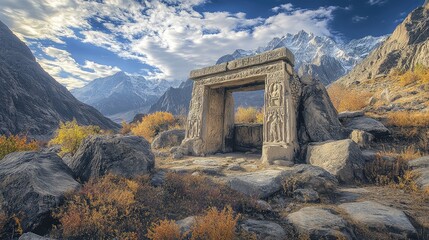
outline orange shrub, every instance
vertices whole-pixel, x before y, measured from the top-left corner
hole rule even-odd
[[[253,107],[246,107],[248,108],[242,107],[238,107],[238,108],[235,114],[235,122],[238,123],[262,123],[263,121],[263,113],[255,108]]]
[[[389,112],[387,115],[387,122],[389,126],[409,127],[413,126],[416,127],[425,127],[429,126],[429,112],[406,111],[405,111],[398,111],[394,112]]]
[[[245,206],[251,206],[251,200],[224,185],[218,185],[208,178],[170,173],[165,176],[165,183],[158,188],[151,185],[150,178],[145,176],[132,180],[109,175],[101,178],[89,181],[78,191],[66,197],[65,204],[58,209],[54,215],[61,225],[57,226],[55,237],[59,239],[140,239],[163,236],[174,233],[173,228],[165,222],[156,224],[151,226],[150,223],[163,219],[167,216],[172,219],[179,219],[203,213],[210,205],[221,209],[229,205],[238,211],[244,209]],[[148,236],[148,230],[152,231]]]
[[[134,238],[131,236],[137,236],[137,231],[141,226],[134,216],[135,212],[134,204],[135,202],[135,196],[138,186],[137,182],[118,177],[111,175],[95,180],[91,180],[80,190],[75,195],[71,195],[67,197],[65,205],[58,210],[54,215],[58,219],[61,224],[60,230],[62,238],[95,239]]]
[[[215,208],[210,208],[205,215],[201,217],[197,217],[196,223],[192,229],[192,235],[191,239],[201,239],[216,240],[220,239],[227,240],[231,240],[236,239],[236,225],[240,215],[233,216],[234,214],[231,207],[228,206],[221,211],[219,211]]]
[[[156,135],[160,132],[166,130],[172,125],[175,123],[175,119],[173,115],[171,113],[165,112],[157,112],[148,115],[144,117],[140,123],[134,127],[131,128],[131,132],[135,135],[144,137],[144,138],[150,142],[151,142]]]
[[[334,106],[338,112],[349,111],[355,111],[360,110],[367,106],[368,101],[372,94],[368,92],[354,90],[352,89],[347,89],[346,87],[339,84],[332,84],[327,90],[330,98]]]
[[[31,140],[33,141],[29,141],[26,136],[10,135],[12,136],[7,137],[3,135],[1,136],[0,137],[0,160],[4,158],[7,154],[14,152],[21,151],[34,151],[39,149],[39,145],[37,141]]]
[[[157,223],[153,223],[149,229],[148,228],[148,232],[147,237],[152,240],[175,240],[182,239],[180,228],[176,222],[172,220],[162,220]]]

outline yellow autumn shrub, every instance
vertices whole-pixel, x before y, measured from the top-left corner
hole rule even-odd
[[[29,141],[25,136],[12,135],[8,137],[3,135],[1,136],[0,137],[0,160],[4,158],[7,154],[14,152],[23,151],[35,151],[39,149],[39,144],[37,141],[33,140]]]
[[[101,129],[97,126],[91,126],[93,125],[85,126],[80,126],[75,119],[73,121],[65,122],[66,123],[61,122],[59,128],[56,132],[55,137],[48,144],[53,145],[57,144],[61,145],[61,150],[60,155],[63,155],[67,153],[75,153],[78,148],[83,140],[88,136],[97,134],[101,133]]]
[[[173,126],[176,122],[176,120],[172,114],[167,112],[154,112],[156,113],[149,114],[143,118],[141,122],[135,126],[131,128],[131,132],[135,135],[143,137],[150,142],[151,142],[156,135],[161,131],[168,130],[170,126]]]
[[[260,110],[259,112],[255,107],[238,107],[238,108],[235,114],[235,122],[238,123],[263,123],[263,114]]]

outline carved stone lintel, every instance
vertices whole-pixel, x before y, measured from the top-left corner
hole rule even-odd
[[[287,64],[293,66],[295,61],[294,56],[287,48],[279,48],[274,50],[266,52],[253,56],[243,58],[220,64],[204,68],[191,71],[190,76],[191,79],[195,79],[210,75],[217,74],[228,71],[251,67],[253,66],[260,65],[281,60],[287,61]]]

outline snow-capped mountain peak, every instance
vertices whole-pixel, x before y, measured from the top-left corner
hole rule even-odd
[[[296,62],[295,68],[302,74],[309,74],[318,78],[326,84],[328,84],[350,71],[352,68],[385,40],[388,36],[375,37],[369,36],[359,39],[353,40],[347,43],[338,42],[327,36],[319,36],[302,30],[295,34],[287,34],[281,37],[275,37],[265,46],[261,46],[254,50],[244,50],[240,49],[231,54],[226,55],[218,59],[217,64],[248,56],[255,55],[262,52],[272,50],[277,48],[286,47],[294,53]],[[306,68],[308,72],[302,70]],[[317,67],[317,72],[314,68]],[[323,64],[330,64],[328,66]]]

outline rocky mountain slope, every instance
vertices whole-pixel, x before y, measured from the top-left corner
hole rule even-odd
[[[111,76],[95,79],[85,86],[81,88],[72,90],[72,94],[79,100],[92,106],[99,110],[99,111],[113,120],[119,122],[122,120],[131,120],[136,113],[143,113],[147,112],[151,105],[155,103],[160,96],[174,83],[165,81],[155,82],[149,81],[141,76],[130,76],[121,71]]]
[[[336,82],[348,85],[355,83],[363,82],[389,74],[395,69],[404,70],[412,69],[418,64],[429,66],[429,4],[426,3],[425,5],[416,9],[409,14],[405,19],[394,31],[390,37],[359,64],[348,74]]]
[[[375,112],[394,111],[400,111],[404,110],[413,111],[429,111],[429,84],[421,81],[413,80],[413,74],[409,75],[407,82],[402,81],[403,77],[399,72],[409,71],[410,72],[416,70],[416,67],[429,67],[429,5],[427,2],[425,5],[416,9],[409,14],[401,24],[400,23],[389,38],[349,73],[334,83],[342,85],[349,89],[355,89],[361,92],[373,94],[368,104],[368,109]]]
[[[13,34],[6,25],[0,22],[0,122],[0,134],[12,134],[25,133],[31,136],[44,135],[51,134],[58,126],[59,121],[68,121],[74,118],[81,124],[90,124],[97,125],[106,129],[114,129],[119,126],[103,116],[94,108],[80,102],[63,86],[42,69],[40,65],[36,62],[35,58],[29,48]]]
[[[296,61],[296,68],[300,75],[308,74],[318,79],[327,85],[341,77],[349,71],[375,48],[379,46],[388,36],[375,37],[369,36],[360,39],[356,39],[346,43],[338,42],[331,38],[326,36],[318,36],[312,33],[308,33],[304,31],[301,31],[296,34],[288,34],[280,38],[275,38],[268,43],[265,47],[260,47],[254,50],[249,51],[238,49],[234,53],[223,56],[217,61],[217,64],[252,55],[282,47],[286,47],[294,53]]]
[[[151,106],[149,111],[150,113],[158,111],[165,111],[170,112],[176,115],[186,114],[188,110],[192,92],[193,84],[192,80],[188,80],[184,82],[178,87],[176,88],[171,87],[158,99],[156,103]]]

